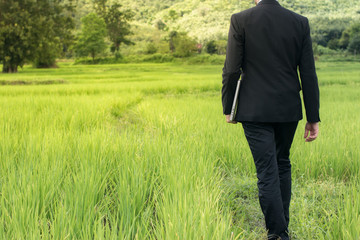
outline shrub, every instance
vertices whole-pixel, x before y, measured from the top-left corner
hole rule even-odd
[[[317,45],[317,53],[320,55],[334,55],[338,53],[337,51],[330,49],[326,47],[320,46],[322,45]]]
[[[348,46],[348,51],[351,53],[356,53],[354,54],[358,53],[359,55],[360,51],[360,33],[356,35],[352,37],[352,38]]]
[[[217,54],[221,55],[226,54],[227,42],[226,40],[219,40],[214,43],[216,43],[217,53]]]
[[[187,35],[186,33],[173,33],[172,39],[174,50],[174,56],[177,57],[188,57],[192,55],[197,52],[197,46],[196,41],[188,36]]]
[[[339,49],[340,45],[339,47],[339,39],[332,39],[328,42],[327,47],[333,50]]]
[[[202,55],[197,55],[193,57],[188,58],[186,62],[189,64],[209,64],[220,65],[224,64],[225,58],[225,56],[214,55],[204,54],[200,54]]]
[[[174,59],[174,57],[170,55],[166,54],[162,54],[158,53],[156,54],[152,54],[154,55],[147,56],[142,59],[142,62],[152,62],[157,63],[172,62]]]
[[[153,42],[149,42],[146,47],[146,51],[144,51],[148,54],[153,54],[157,52],[158,50],[158,49]]]
[[[206,45],[206,52],[210,54],[214,54],[217,53],[217,46],[215,41],[213,40],[209,41]]]

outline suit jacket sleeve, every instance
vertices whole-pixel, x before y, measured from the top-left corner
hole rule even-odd
[[[243,31],[241,27],[238,23],[236,19],[235,15],[232,15],[231,20],[229,32],[225,63],[223,68],[222,81],[222,97],[223,113],[228,116],[231,112],[232,105],[234,98],[237,82],[241,74],[241,69],[243,60],[244,48],[244,35]]]
[[[312,43],[310,35],[310,29],[308,20],[306,18],[305,29],[305,36],[303,40],[302,50],[300,59],[299,68],[303,94],[303,98],[306,112],[307,121],[312,123],[320,121],[319,112],[319,92],[318,81],[316,73],[313,52],[312,47]]]

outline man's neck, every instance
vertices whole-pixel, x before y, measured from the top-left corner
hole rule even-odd
[[[257,5],[263,0],[258,0],[260,1],[257,1],[256,5]],[[279,0],[275,0],[277,1]]]

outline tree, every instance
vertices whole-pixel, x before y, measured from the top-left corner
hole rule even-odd
[[[340,39],[339,40],[339,47],[342,49],[346,49],[348,47],[350,40],[350,34],[349,29],[345,29],[347,30],[344,30]]]
[[[339,39],[333,39],[329,40],[329,41],[327,45],[327,47],[333,50],[334,50],[338,49],[340,45],[339,44]]]
[[[174,21],[179,18],[179,16],[175,10],[171,10],[170,9],[169,13],[168,17],[169,15],[170,20]]]
[[[352,53],[357,54],[355,53],[360,53],[360,34],[357,34],[352,37],[347,50]]]
[[[33,2],[27,1],[20,4],[20,1],[15,0],[13,1],[0,1],[0,53],[0,60],[3,64],[3,69],[1,70],[5,73],[14,73],[18,71],[18,66],[22,67],[26,61],[31,60],[36,48],[37,39],[35,37],[36,30],[38,26],[36,14],[38,15]]]
[[[101,53],[105,50],[107,46],[104,39],[107,35],[106,30],[106,25],[103,19],[98,16],[98,15],[94,13],[90,13],[81,19],[82,23],[82,31],[79,37],[76,47],[76,52],[78,56],[86,56],[90,55],[94,63],[96,55]]]
[[[177,31],[171,31],[169,34],[169,48],[172,53],[174,53],[175,49],[175,46],[174,41],[178,34]]]
[[[182,32],[175,32],[175,31],[170,33],[170,51],[172,47],[172,52],[174,52],[174,56],[179,57],[188,57],[192,55],[193,53],[197,52],[197,46],[196,41],[189,37],[186,33]]]
[[[130,26],[129,21],[133,19],[134,14],[130,10],[126,10],[120,11],[122,5],[116,3],[110,6],[107,5],[107,0],[94,0],[95,5],[95,9],[98,15],[103,18],[106,24],[107,31],[109,38],[112,43],[112,49],[115,53],[115,57],[119,55],[120,45],[123,43],[127,45],[135,44],[125,37],[131,34]]]
[[[349,45],[352,40],[353,37],[359,34],[360,34],[360,23],[356,23],[354,24],[353,24],[342,32],[342,35],[339,41],[339,43],[340,47],[344,49],[348,48]]]
[[[313,19],[311,22],[312,40],[317,43],[317,44],[325,47],[329,45],[329,41],[333,40],[330,44],[331,47],[335,47],[336,39],[338,39],[341,37],[342,33],[346,28],[350,21],[350,19],[331,19],[324,17],[320,17]]]
[[[72,11],[71,0],[66,4],[61,0],[31,0],[27,1],[19,0],[14,0],[10,1],[0,0],[0,60],[3,64],[3,72],[8,73],[17,72],[19,66],[22,67],[28,61],[40,62],[42,57],[46,56],[50,58],[46,62],[45,66],[54,65],[55,59],[60,53],[61,39],[66,35],[70,35],[72,18],[69,13]],[[70,24],[64,24],[65,22]]]
[[[158,30],[166,30],[167,29],[167,25],[160,19],[156,22],[156,26]]]
[[[60,56],[72,45],[74,41],[74,37],[71,31],[75,26],[74,20],[72,16],[73,12],[73,6],[71,5],[64,6],[59,4],[51,6],[52,2],[48,0],[44,3],[44,9],[48,10],[40,15],[46,16],[47,21],[46,23],[47,27],[43,29],[42,33],[43,37],[40,40],[33,62],[36,67],[51,67],[55,65],[56,58]]]

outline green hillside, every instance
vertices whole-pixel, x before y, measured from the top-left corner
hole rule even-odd
[[[151,53],[150,48],[155,47],[157,53],[165,54],[169,53],[169,35],[171,31],[185,32],[197,42],[204,46],[211,40],[215,40],[219,50],[218,53],[223,54],[225,50],[230,18],[232,14],[255,6],[253,0],[122,0],[121,3],[124,9],[128,9],[132,10],[134,14],[134,18],[131,24],[133,34],[129,39],[136,44],[131,46],[122,45],[120,49],[121,54],[126,55],[134,55]],[[334,54],[333,50],[339,50],[343,51],[347,47],[348,43],[344,45],[340,39],[344,30],[356,23],[360,23],[360,0],[323,0],[319,1],[307,0],[279,0],[280,4],[284,7],[308,17],[310,21],[314,46],[320,45],[320,49],[314,49],[317,53]],[[76,24],[78,31],[81,27],[80,18],[93,10],[93,0],[77,0]],[[117,3],[119,0],[108,0],[109,4]]]
[[[122,0],[121,4],[126,8],[132,9],[135,14],[135,20],[138,25],[153,26],[160,20],[166,24],[169,29],[184,31],[188,32],[190,36],[196,37],[201,43],[210,39],[218,39],[226,37],[230,15],[254,6],[253,0]],[[280,4],[285,7],[308,17],[312,23],[322,21],[326,23],[338,20],[349,22],[360,19],[360,7],[359,0],[324,0],[320,1],[306,0],[279,0]]]

